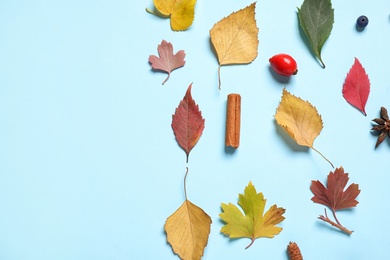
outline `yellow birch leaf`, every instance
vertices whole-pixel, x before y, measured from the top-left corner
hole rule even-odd
[[[180,207],[170,216],[166,220],[164,228],[167,235],[167,240],[171,245],[174,252],[183,260],[199,260],[203,256],[204,248],[206,247],[210,231],[211,219],[203,210],[186,199]]]
[[[194,18],[194,12],[196,0],[154,0],[154,4],[156,8],[162,15],[166,17],[170,17],[171,29],[175,31],[182,31],[188,29],[192,25]],[[148,10],[147,11],[154,13]]]
[[[282,127],[291,138],[298,144],[302,146],[306,146],[314,150],[318,153],[333,166],[333,164],[318,151],[313,146],[314,140],[320,133],[323,128],[322,118],[315,107],[307,101],[302,100],[302,99],[291,94],[285,89],[283,89],[282,99],[276,111],[275,118],[278,125]]]
[[[219,82],[219,88],[220,86],[220,68],[222,65],[237,64],[247,64],[252,62],[256,58],[258,53],[257,51],[259,42],[258,35],[259,30],[256,25],[255,14],[255,9],[256,3],[252,3],[250,6],[233,13],[216,23],[210,31],[210,37],[218,58],[219,64],[218,72]]]
[[[231,238],[240,238],[245,237],[251,239],[251,242],[246,248],[250,247],[254,242],[256,238],[264,237],[271,238],[283,231],[281,227],[275,226],[286,219],[282,216],[286,210],[275,205],[271,206],[269,210],[264,214],[266,200],[261,192],[257,193],[256,189],[250,181],[248,185],[244,190],[244,194],[239,194],[238,204],[244,211],[245,215],[234,205],[230,203],[226,204],[222,203],[222,207],[223,213],[220,214],[221,219],[227,224],[221,228],[221,232]]]

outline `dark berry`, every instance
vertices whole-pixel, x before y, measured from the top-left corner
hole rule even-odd
[[[363,28],[367,26],[369,21],[369,20],[366,16],[362,15],[363,16],[359,16],[356,22],[356,23],[359,28]]]

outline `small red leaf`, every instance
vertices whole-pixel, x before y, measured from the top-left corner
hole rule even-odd
[[[175,54],[173,54],[173,48],[172,44],[164,40],[163,40],[159,46],[158,44],[158,49],[159,57],[152,55],[149,56],[149,62],[150,62],[153,69],[163,71],[168,73],[168,77],[164,80],[162,84],[164,84],[169,78],[170,74],[173,70],[178,68],[184,66],[185,62],[184,60],[185,54],[186,53],[182,50],[179,51]]]
[[[202,116],[198,106],[192,98],[191,93],[192,84],[190,84],[184,97],[175,111],[175,114],[172,115],[172,127],[177,141],[180,146],[186,153],[188,162],[189,153],[198,141],[201,135],[204,128],[205,119]]]
[[[343,96],[346,100],[346,101],[359,110],[366,116],[365,107],[370,91],[370,81],[368,76],[365,70],[357,58],[355,58],[355,62],[348,73],[342,90]]]
[[[333,212],[337,210],[354,207],[359,203],[356,199],[360,192],[358,184],[351,184],[344,192],[344,189],[349,179],[348,173],[344,173],[343,167],[335,169],[334,173],[330,172],[327,179],[327,188],[319,181],[313,181],[310,188],[314,195],[314,197],[312,197],[312,201],[326,206],[330,208]]]

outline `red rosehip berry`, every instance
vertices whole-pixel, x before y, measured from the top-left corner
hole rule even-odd
[[[296,62],[290,55],[286,54],[277,54],[270,58],[269,61],[272,68],[279,74],[285,76],[291,76],[297,74],[298,71]]]

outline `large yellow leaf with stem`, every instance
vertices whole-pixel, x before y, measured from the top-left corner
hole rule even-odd
[[[186,179],[188,172],[188,167],[184,180],[184,184],[185,200],[182,204],[172,215],[168,217],[165,223],[164,228],[167,235],[167,240],[171,245],[174,252],[183,260],[200,260],[203,255],[205,246],[207,245],[212,219],[200,208],[187,199],[186,186]]]
[[[258,35],[259,30],[256,25],[255,14],[255,9],[256,3],[254,3],[245,8],[233,13],[216,23],[210,31],[210,37],[218,58],[219,64],[218,72],[219,84],[219,89],[221,84],[220,77],[220,68],[222,65],[237,64],[247,64],[252,62],[257,57],[258,51],[257,51],[259,42]]]
[[[323,124],[322,119],[316,108],[307,101],[302,100],[302,99],[291,94],[285,89],[283,89],[282,99],[276,111],[275,117],[276,121],[296,143],[302,146],[306,146],[312,149],[321,155],[324,159],[330,163],[333,168],[334,168],[333,164],[317,150],[313,146],[314,140],[320,133],[323,128]]]

